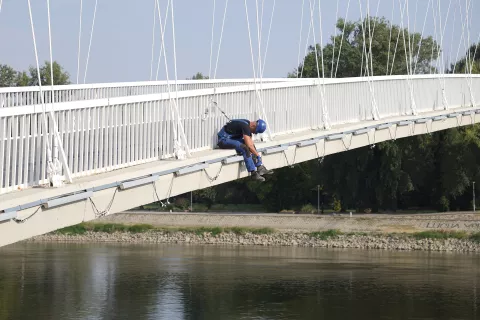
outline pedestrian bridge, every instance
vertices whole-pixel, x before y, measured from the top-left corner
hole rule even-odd
[[[269,126],[268,131],[255,139],[266,166],[272,169],[288,166],[388,140],[429,133],[459,126],[472,125],[480,120],[480,106],[476,104],[480,97],[480,76],[442,74],[332,79],[263,79],[261,83],[254,79],[154,82],[59,86],[52,88],[0,88],[0,246],[9,244],[75,224],[168,198],[180,194],[248,177],[241,159],[234,151],[215,149],[217,132],[226,121],[222,111],[232,118],[265,119]]]

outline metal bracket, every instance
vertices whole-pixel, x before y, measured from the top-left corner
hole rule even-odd
[[[288,146],[279,146],[277,147],[269,148],[264,151],[265,154],[271,154],[281,152],[286,150],[290,147]]]
[[[203,164],[199,164],[184,168],[181,169],[175,172],[176,175],[179,176],[195,172],[202,170],[210,166],[208,165],[210,164],[204,163]]]
[[[159,176],[157,175],[153,175],[145,178],[127,181],[120,183],[120,189],[123,190],[129,189],[132,188],[139,186],[144,185],[157,181],[159,178]]]
[[[93,196],[93,191],[87,191],[82,193],[74,194],[69,196],[53,199],[51,199],[47,201],[43,205],[44,208],[48,209],[60,206],[74,202],[75,202],[87,199]]]

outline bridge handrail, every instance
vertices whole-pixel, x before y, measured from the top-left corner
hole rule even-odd
[[[76,109],[83,109],[99,107],[109,105],[118,105],[132,103],[138,103],[167,100],[170,99],[169,93],[152,94],[107,98],[55,103],[55,107],[48,103],[46,106],[46,112],[51,110],[60,111]],[[261,90],[289,88],[307,86],[328,85],[352,83],[368,82],[368,78],[362,77],[356,77],[352,78],[341,78],[320,80],[316,78],[310,78],[296,79],[292,81],[269,83],[262,84]],[[212,88],[172,92],[171,98],[185,98],[203,96],[211,96],[221,94],[240,92],[247,92],[255,90],[255,84],[248,84],[239,86]],[[32,114],[44,112],[41,105],[29,105],[12,108],[0,108],[0,117],[5,116],[10,116]],[[407,80],[407,76],[378,76],[370,78],[375,82],[386,81]],[[412,80],[425,79],[429,79],[434,80],[438,79],[438,75],[416,75],[411,77]],[[465,75],[451,74],[453,75],[445,75],[445,78],[454,79],[460,79],[465,78]],[[472,75],[472,78],[480,79],[480,75]],[[261,88],[257,83],[257,89]]]
[[[167,85],[167,80],[162,80],[160,81],[149,81],[127,82],[103,83],[81,84],[57,85],[54,86],[54,91],[67,90],[90,89],[115,88],[126,87],[154,86]],[[214,79],[186,80],[178,80],[176,84],[199,84],[204,83],[208,84],[223,83],[241,83],[254,82],[253,78],[249,79]],[[0,93],[27,92],[39,92],[39,86],[19,86],[17,87],[6,87],[0,88]],[[266,78],[262,81],[273,82],[294,81],[298,78]],[[47,85],[42,87],[43,91],[47,92],[51,91],[51,86]],[[170,80],[170,85],[175,85],[175,81]]]

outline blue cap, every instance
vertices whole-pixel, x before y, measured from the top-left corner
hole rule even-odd
[[[258,119],[256,123],[256,134],[260,134],[266,131],[267,125],[265,121],[261,119]]]

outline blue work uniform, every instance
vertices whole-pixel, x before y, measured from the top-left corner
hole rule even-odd
[[[245,119],[233,119],[224,126],[218,133],[218,144],[219,148],[224,149],[234,149],[243,156],[248,173],[251,172],[256,171],[256,167],[258,167],[262,164],[259,162],[255,163],[253,159],[250,151],[246,145],[243,137],[244,135],[252,137],[252,133],[250,129],[250,121]]]

